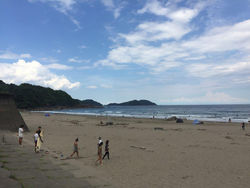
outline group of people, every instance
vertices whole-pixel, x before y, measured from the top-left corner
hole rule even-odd
[[[42,140],[43,135],[43,131],[41,130],[41,126],[39,126],[37,131],[35,132],[34,137],[35,148],[35,152],[39,152],[41,147],[41,143],[43,143],[43,138]]]
[[[102,160],[107,156],[108,160],[109,158],[109,140],[106,140],[105,145],[105,153],[102,157],[102,150],[103,142],[101,138],[100,136],[98,139],[97,149],[98,159],[96,161],[97,164],[99,160],[100,165],[102,164]]]
[[[97,150],[98,158],[96,161],[96,163],[100,162],[100,166],[102,164],[102,160],[107,156],[108,159],[110,159],[109,150],[109,140],[106,140],[105,143],[105,153],[106,154],[102,155],[102,150],[103,142],[100,136],[98,139]],[[34,149],[36,153],[40,151],[41,145],[42,142],[43,144],[43,138],[42,140],[43,134],[43,130],[42,132],[41,126],[39,126],[34,135],[34,143],[35,149]],[[78,141],[80,140],[77,138],[76,138],[73,145],[73,153],[69,156],[72,157],[75,153],[79,159]],[[24,125],[21,125],[18,131],[19,143],[19,145],[23,145],[22,144],[23,139]]]
[[[41,143],[43,143],[43,138],[42,140],[43,135],[43,131],[41,130],[41,126],[39,126],[34,135],[35,152],[39,152],[41,147]],[[20,146],[22,146],[23,136],[24,129],[24,125],[21,125],[18,130],[18,141]]]
[[[96,161],[97,164],[99,161],[100,166],[102,164],[102,160],[107,156],[108,159],[110,159],[109,156],[109,140],[106,140],[105,145],[105,153],[106,154],[102,155],[102,150],[103,142],[101,138],[101,137],[98,138],[97,151],[98,159]],[[74,142],[73,149],[74,147],[73,152],[70,156],[70,157],[74,157],[73,156],[75,153],[79,159],[78,143],[79,139],[77,137]]]

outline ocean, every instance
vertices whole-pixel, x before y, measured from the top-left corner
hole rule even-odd
[[[147,106],[104,106],[104,108],[89,108],[71,109],[67,109],[52,111],[42,111],[48,113],[58,113],[80,115],[84,115],[107,116],[131,117],[146,118],[153,118],[163,119],[175,116],[179,118],[185,118],[189,120],[193,120],[196,119],[202,121],[210,121],[227,122],[230,118],[232,122],[248,122],[250,119],[250,104],[244,105],[233,105],[169,105]]]

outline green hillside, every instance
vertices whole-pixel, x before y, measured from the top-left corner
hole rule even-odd
[[[9,93],[13,95],[16,103],[17,107],[23,109],[47,108],[60,107],[102,107],[102,104],[92,100],[85,100],[81,101],[77,99],[73,99],[70,95],[65,92],[61,90],[52,90],[54,89],[23,83],[25,84],[18,85],[20,86],[13,84],[7,84],[0,80],[0,93]]]

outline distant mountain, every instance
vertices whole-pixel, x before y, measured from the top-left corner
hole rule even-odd
[[[139,106],[158,105],[150,101],[146,100],[133,100],[131,101],[120,103],[113,103],[107,104],[110,106]]]
[[[70,95],[65,92],[61,90],[53,90],[53,89],[24,83],[18,86],[14,84],[7,84],[0,80],[0,93],[9,93],[13,95],[16,103],[17,107],[23,109],[28,109],[49,108],[71,108],[92,107],[102,107],[102,104],[99,103],[90,99],[81,101],[77,99],[73,99]]]

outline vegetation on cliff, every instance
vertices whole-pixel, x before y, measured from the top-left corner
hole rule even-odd
[[[19,85],[11,84],[7,84],[0,80],[0,93],[9,93],[13,95],[16,103],[17,107],[23,109],[49,108],[54,108],[59,107],[63,108],[74,107],[102,107],[102,104],[92,100],[83,100],[73,99],[70,95],[65,92],[61,90],[54,90],[50,88],[47,88],[40,86],[33,85],[25,83],[18,86]]]

